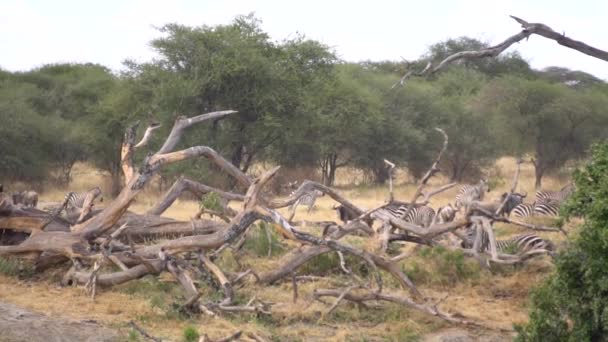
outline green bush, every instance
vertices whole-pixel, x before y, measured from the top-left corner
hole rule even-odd
[[[215,192],[211,192],[203,196],[203,197],[199,203],[199,207],[202,209],[203,208],[219,212],[223,212],[222,200],[220,196],[216,193]]]
[[[191,326],[187,326],[186,328],[185,326],[183,333],[183,337],[185,342],[197,342],[199,338],[200,337],[198,332],[195,328]]]
[[[531,301],[530,319],[527,325],[516,326],[518,334],[516,341],[608,341],[608,272],[608,142],[592,146],[592,158],[583,169],[574,173],[576,190],[572,197],[561,210],[565,217],[579,216],[585,219],[579,235],[573,239],[566,249],[556,257],[556,272],[541,286],[532,292]]]
[[[23,278],[27,278],[33,276],[34,272],[33,267],[29,264],[23,262],[18,259],[14,258],[4,258],[0,257],[0,274],[11,276],[18,276]]]
[[[272,256],[280,255],[284,253],[285,249],[279,240],[279,235],[271,226],[263,222],[261,222],[252,228],[248,234],[247,239],[245,243],[244,248],[259,257],[265,257],[268,255],[269,243],[267,234],[270,234],[270,243],[272,247]]]

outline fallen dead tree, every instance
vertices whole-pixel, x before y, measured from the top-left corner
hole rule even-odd
[[[137,170],[134,166],[134,149],[145,147],[158,124],[151,124],[139,143],[135,143],[138,124],[127,128],[121,150],[125,185],[120,194],[103,209],[94,209],[89,205],[78,214],[79,222],[71,226],[53,216],[0,203],[0,223],[4,229],[28,233],[27,239],[17,244],[0,246],[0,256],[34,259],[43,269],[70,260],[72,265],[61,281],[65,284],[83,285],[91,296],[95,297],[99,287],[109,287],[163,272],[170,273],[186,292],[187,298],[181,310],[210,314],[249,312],[264,315],[271,314],[271,303],[255,297],[243,305],[235,304],[235,288],[246,285],[244,278],[252,274],[258,284],[269,285],[291,275],[294,286],[294,298],[297,298],[297,270],[309,260],[324,253],[337,253],[340,257],[340,268],[354,283],[346,290],[317,290],[317,297],[337,295],[338,299],[331,311],[343,300],[362,302],[373,300],[390,301],[432,315],[453,323],[470,324],[470,320],[445,313],[437,307],[442,300],[428,298],[402,270],[400,263],[407,255],[389,256],[385,247],[396,240],[431,246],[436,245],[435,238],[471,224],[479,224],[487,229],[487,220],[469,216],[443,224],[434,223],[427,229],[381,213],[386,204],[370,210],[363,210],[332,188],[307,180],[287,199],[270,198],[262,191],[279,170],[277,166],[254,179],[244,174],[210,147],[200,146],[174,151],[185,129],[194,124],[231,115],[234,111],[222,111],[186,118],[178,118],[169,136],[159,151],[146,157]],[[232,244],[240,244],[253,223],[260,220],[271,223],[283,238],[301,245],[285,256],[274,270],[259,275],[252,269],[231,276],[215,263],[213,257]],[[130,205],[156,172],[165,165],[199,157],[206,158],[237,181],[244,193],[228,192],[191,180],[180,178],[147,213],[141,215],[129,212]],[[302,231],[288,221],[277,209],[290,206],[309,191],[320,191],[358,216],[345,225],[328,224],[320,236]],[[225,200],[241,202],[241,208],[227,214],[226,223],[208,220],[177,221],[160,216],[185,190],[200,196],[213,192]],[[428,181],[439,171],[437,166],[448,144],[448,136],[438,128],[443,138],[443,145],[434,162],[421,181],[408,207],[408,211],[429,201],[431,197],[454,186],[450,184],[425,192]],[[225,298],[216,303],[203,298],[194,279],[201,275],[202,269],[216,279]],[[370,271],[369,279],[363,279],[350,270],[343,255],[349,255],[364,262]],[[349,243],[343,238],[356,236],[377,241],[382,248],[368,250]],[[388,293],[382,273],[392,277],[400,287]],[[491,250],[492,259],[514,261],[517,257],[503,256]],[[470,254],[477,257],[480,253],[477,242]],[[378,230],[373,227],[373,222],[380,222],[382,228]],[[47,224],[50,216],[54,224]]]

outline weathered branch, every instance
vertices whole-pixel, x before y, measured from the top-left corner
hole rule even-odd
[[[161,127],[162,126],[160,123],[156,122],[151,122],[153,123],[150,123],[145,132],[144,135],[141,140],[137,144],[133,146],[135,149],[146,146],[150,140],[152,136],[153,131]]]
[[[606,61],[608,61],[608,52],[598,49],[583,42],[572,39],[555,31],[546,25],[541,23],[529,23],[524,20],[514,16],[509,16],[522,25],[522,31],[508,38],[504,41],[494,46],[478,50],[458,52],[447,57],[437,65],[433,67],[430,61],[422,71],[409,70],[393,87],[404,84],[406,80],[412,77],[429,76],[436,73],[455,61],[463,59],[474,59],[490,57],[496,57],[512,45],[519,42],[533,34],[536,34],[555,41],[559,44],[596,58]]]
[[[411,201],[410,202],[406,211],[401,217],[406,217],[414,207],[418,198],[419,198],[421,194],[423,189],[426,185],[429,179],[439,171],[438,165],[443,155],[447,149],[448,145],[448,135],[443,129],[439,128],[434,129],[443,135],[443,143],[442,147],[437,156],[435,160],[429,169],[420,181],[417,189]]]
[[[206,120],[217,119],[224,117],[231,114],[236,113],[236,111],[230,110],[226,110],[224,111],[220,111],[203,114],[194,117],[188,118],[181,116],[177,118],[172,129],[169,136],[163,145],[160,149],[156,154],[159,155],[168,153],[174,150],[180,139],[185,129],[195,124]]]
[[[502,202],[494,214],[495,216],[499,216],[502,214],[503,210],[504,207],[509,200],[511,196],[512,196],[516,189],[519,177],[521,166],[523,160],[519,157],[516,164],[517,167],[514,176],[513,180],[512,185],[508,194],[507,194]]]
[[[244,201],[244,195],[227,192],[221,190],[186,178],[180,177],[165,194],[162,199],[146,212],[148,215],[161,215],[183,192],[187,191],[200,198],[209,193],[213,192],[224,199],[232,201]]]

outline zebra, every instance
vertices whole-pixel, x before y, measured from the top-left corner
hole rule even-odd
[[[496,239],[496,249],[498,253],[507,254],[522,254],[537,249],[544,249],[550,252],[554,251],[554,246],[552,242],[541,237],[535,234],[520,234],[507,239]],[[463,248],[472,248],[476,237],[476,229],[470,228],[466,229],[465,240],[462,245]],[[480,251],[485,252],[490,252],[490,242],[489,235],[484,229],[482,231]]]
[[[514,208],[512,212],[515,217],[520,217],[543,216],[559,216],[559,205],[552,203],[531,204],[527,203],[521,203]]]
[[[570,195],[575,191],[575,187],[573,183],[569,183],[558,191],[540,190],[536,191],[535,200],[537,204],[551,203],[555,203],[560,204],[567,200]]]
[[[291,209],[294,210],[299,205],[305,205],[308,207],[307,211],[309,214],[312,210],[316,202],[316,199],[325,195],[324,193],[316,189],[311,191],[307,192],[299,197],[293,205],[292,203]],[[297,190],[291,193],[290,196],[296,196],[297,192]]]
[[[460,210],[460,208],[467,205],[473,201],[479,201],[483,200],[485,193],[489,191],[489,186],[487,180],[483,179],[476,185],[465,185],[461,188],[456,196],[455,203],[456,209]]]
[[[430,226],[436,214],[433,208],[419,204],[415,204],[412,209],[408,212],[409,203],[394,201],[373,213],[371,217],[383,219],[390,218],[397,218],[413,224],[427,228]]]
[[[431,225],[436,214],[434,209],[426,205],[417,207],[411,209],[407,215],[403,218],[405,222],[408,222],[421,227],[427,228]],[[403,211],[403,215],[408,210],[406,205]]]
[[[435,222],[439,224],[443,224],[445,223],[452,222],[454,219],[456,215],[457,210],[450,204],[447,205],[439,208],[437,211],[435,218]]]
[[[534,210],[535,206],[534,204],[524,203],[519,203],[512,211],[513,216],[518,217],[529,217],[534,215]]]
[[[559,205],[555,203],[544,203],[538,204],[538,202],[535,206],[534,211],[536,215],[545,216],[559,216]]]
[[[101,190],[98,186],[86,192],[70,192],[65,195],[64,201],[67,201],[66,210],[75,210],[82,209],[88,194],[94,191],[101,193]],[[103,197],[100,197],[100,202],[103,202]]]

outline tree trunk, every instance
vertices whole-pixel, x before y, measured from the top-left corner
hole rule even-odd
[[[122,188],[122,184],[121,173],[119,168],[113,168],[111,171],[111,187],[110,192],[112,197],[116,197],[120,193]]]
[[[535,164],[535,189],[537,190],[541,188],[542,176],[543,178],[544,173],[544,169],[540,166]]]
[[[389,177],[389,169],[383,165],[381,166],[375,167],[373,170],[375,181],[378,184],[385,184]]]

